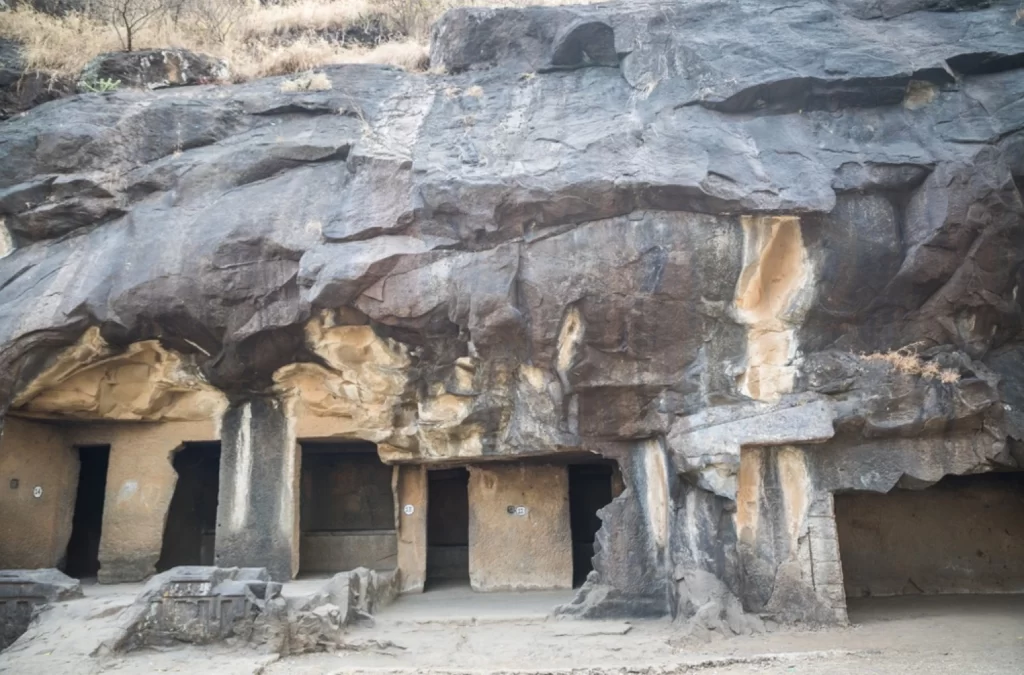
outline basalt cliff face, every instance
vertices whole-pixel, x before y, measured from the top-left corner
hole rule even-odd
[[[842,622],[846,610],[833,496],[845,491],[927,487],[944,476],[1024,467],[1024,348],[1019,291],[1024,250],[1024,26],[1015,25],[1018,2],[842,0],[632,3],[580,7],[452,10],[435,26],[429,75],[363,65],[326,68],[330,89],[292,91],[278,78],[237,85],[79,96],[49,103],[0,125],[0,412],[53,424],[218,420],[231,434],[263,414],[279,417],[287,435],[372,440],[386,462],[440,464],[595,453],[619,462],[626,491],[603,510],[594,572],[568,612],[589,615],[670,613],[716,629],[746,630],[764,618]]]

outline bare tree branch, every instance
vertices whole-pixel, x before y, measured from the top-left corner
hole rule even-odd
[[[114,27],[125,51],[132,52],[134,45],[134,40],[138,32],[152,19],[166,11],[167,6],[164,0],[93,0],[93,7],[95,12]]]

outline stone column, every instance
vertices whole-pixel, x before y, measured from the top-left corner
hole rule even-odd
[[[427,555],[427,501],[428,489],[426,468],[422,466],[397,466],[396,471],[396,486],[397,505],[396,512],[398,539],[398,566],[400,581],[400,592],[423,592],[425,583]],[[411,507],[412,513],[406,513],[406,507]]]
[[[223,417],[221,437],[222,441],[215,558],[217,566],[265,567],[275,581],[286,581],[294,577],[298,569],[298,493],[297,484],[300,454],[283,402],[268,398],[261,398],[231,406]]]
[[[661,442],[653,439],[638,442],[609,444],[600,449],[604,457],[615,460],[619,468],[613,475],[613,500],[599,511],[603,524],[597,533],[593,561],[594,571],[577,593],[572,603],[560,606],[555,613],[592,619],[658,617],[673,614],[676,604],[674,569],[669,551],[671,528],[676,517],[670,481],[674,478],[670,460]]]
[[[144,429],[125,429],[109,441],[110,452],[99,554],[100,565],[99,578],[100,583],[119,583],[140,581],[153,574],[161,552],[164,527],[177,479],[171,460],[174,451],[183,441],[174,434],[162,435],[160,425],[144,425]]]
[[[736,513],[738,559],[743,579],[742,599],[745,609],[787,623],[805,622],[822,624],[843,623],[846,619],[845,598],[831,494],[819,490],[807,465],[807,451],[797,446],[782,446],[775,448],[743,448]]]
[[[585,584],[582,599],[594,591],[599,603],[582,602],[578,613],[591,619],[630,616],[658,617],[670,614],[674,608],[674,594],[671,564],[668,553],[671,495],[669,460],[661,443],[656,440],[646,440],[635,443],[614,454],[621,471],[621,482],[629,488],[601,510],[604,526],[598,531],[594,567],[597,574],[597,585]],[[614,590],[601,599],[601,587]]]
[[[837,623],[845,625],[848,621],[843,573],[841,564],[833,494],[828,492],[819,493],[816,499],[811,503],[808,514],[809,544],[813,567],[812,574],[816,593],[823,604],[832,608]]]

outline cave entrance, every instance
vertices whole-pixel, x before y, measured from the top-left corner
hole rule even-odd
[[[219,442],[188,443],[173,455],[172,465],[178,475],[164,530],[161,554],[156,566],[157,572],[163,572],[176,566],[189,565],[213,565],[218,498],[221,447]]]
[[[568,466],[569,476],[569,501],[572,544],[573,588],[580,587],[586,580],[587,576],[593,569],[594,545],[597,533],[603,523],[597,512],[613,500],[613,466],[605,464],[574,464]]]
[[[937,605],[945,602],[925,596],[1024,594],[1024,472],[996,472],[966,476],[948,476],[924,490],[895,489],[886,494],[855,492],[835,495],[835,512],[846,595],[851,621],[872,617],[874,612],[915,608],[923,602]],[[864,600],[889,597],[887,601]]]
[[[330,574],[362,567],[377,570],[393,570],[397,564],[397,540],[395,516],[395,502],[392,483],[393,468],[380,460],[375,444],[366,442],[336,443],[304,442],[302,446],[302,462],[300,496],[300,574],[304,576]]]
[[[469,472],[465,467],[428,471],[427,555],[426,590],[440,586],[469,585],[469,498],[468,494]]]
[[[101,446],[84,446],[77,449],[79,461],[79,476],[72,522],[72,529],[66,553],[65,571],[69,576],[81,579],[96,577],[100,569],[99,552],[110,450],[109,444]]]

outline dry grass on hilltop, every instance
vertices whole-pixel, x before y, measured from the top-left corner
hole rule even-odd
[[[486,3],[480,0],[282,0],[277,4],[262,5],[258,0],[136,0],[162,3],[162,9],[134,33],[133,48],[181,47],[227,59],[235,81],[302,72],[320,66],[343,63],[373,63],[398,66],[412,71],[428,67],[427,46],[430,25],[448,8],[467,5],[496,6],[570,4],[571,0],[498,0]],[[97,11],[57,17],[38,12],[29,5],[16,5],[12,11],[0,11],[0,36],[13,38],[22,44],[27,67],[73,78],[90,60],[101,53],[124,50],[123,35]],[[593,0],[574,0],[580,5]]]

